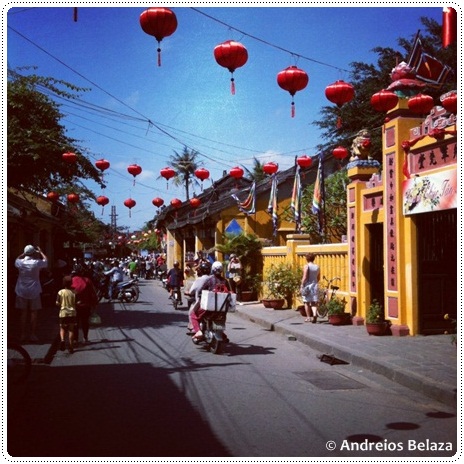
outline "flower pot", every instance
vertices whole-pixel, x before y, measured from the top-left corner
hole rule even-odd
[[[246,302],[254,301],[253,300],[253,291],[242,291],[241,296],[241,301]]]
[[[390,327],[390,323],[387,321],[383,321],[385,322],[371,323],[366,323],[366,329],[369,335],[380,336],[387,335],[391,335]]]
[[[350,314],[348,313],[344,313],[342,314],[338,314],[328,315],[328,320],[330,324],[335,325],[348,325],[350,321]]]
[[[265,308],[280,309],[284,306],[285,302],[285,299],[262,299],[261,301]]]

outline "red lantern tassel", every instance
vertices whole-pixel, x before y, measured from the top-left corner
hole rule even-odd
[[[295,116],[295,105],[293,101],[292,100],[291,107],[291,117],[294,118]]]
[[[102,213],[101,213],[103,217],[104,211],[104,205],[102,208]]]
[[[235,82],[233,76],[231,79],[231,94],[234,95],[235,95]]]
[[[160,68],[161,64],[161,48],[159,48],[157,49],[158,55],[158,65]]]

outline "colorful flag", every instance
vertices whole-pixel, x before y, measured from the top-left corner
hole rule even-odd
[[[319,162],[316,180],[314,185],[314,189],[312,209],[313,214],[317,214],[319,222],[319,232],[323,234],[324,210],[324,183],[323,160],[323,153],[320,153],[319,158]]]
[[[417,35],[408,65],[414,69],[416,73],[416,79],[426,82],[432,86],[438,88],[440,88],[446,80],[451,70],[451,68],[430,55],[424,52],[420,38]]]
[[[254,214],[256,212],[255,208],[256,200],[256,196],[255,192],[256,188],[256,182],[253,182],[248,195],[244,201],[240,201],[236,194],[232,194],[232,197],[236,200],[239,210],[244,213],[248,215]]]
[[[301,231],[301,174],[300,172],[301,170],[299,165],[297,165],[296,168],[294,183],[292,192],[291,207],[293,211],[296,227],[296,231],[299,232]]]
[[[273,227],[273,235],[277,237],[277,232],[278,218],[277,213],[278,207],[277,192],[278,194],[277,181],[277,175],[272,173],[271,188],[270,197],[267,210],[272,217]]]

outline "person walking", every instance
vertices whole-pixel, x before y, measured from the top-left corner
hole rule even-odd
[[[320,279],[320,269],[318,265],[314,263],[316,256],[314,253],[308,253],[305,257],[308,263],[304,267],[300,290],[303,300],[305,308],[306,316],[305,322],[310,322],[312,317],[312,323],[317,323],[317,317],[318,293],[319,286],[318,283]]]
[[[63,279],[63,288],[58,291],[56,303],[60,310],[59,313],[60,337],[60,350],[64,352],[65,346],[65,341],[66,333],[68,333],[69,342],[68,349],[69,353],[74,353],[74,336],[77,319],[76,318],[76,296],[72,288],[72,276],[65,276]]]
[[[231,254],[229,263],[227,268],[229,285],[233,293],[237,293],[237,298],[240,303],[241,300],[241,292],[243,276],[243,268],[241,262],[236,254]]]
[[[72,289],[76,296],[76,324],[74,338],[74,343],[77,347],[79,343],[79,329],[82,329],[84,343],[88,344],[89,324],[89,320],[91,312],[94,309],[98,302],[98,297],[94,285],[82,266],[77,266],[72,273]]]
[[[16,308],[21,312],[20,321],[20,339],[23,343],[27,340],[28,324],[28,318],[30,323],[30,329],[29,340],[33,342],[37,342],[38,338],[36,334],[38,314],[38,310],[42,309],[41,294],[42,290],[40,280],[40,272],[42,268],[46,268],[48,264],[48,260],[46,256],[39,247],[35,247],[32,245],[28,245],[24,248],[24,252],[15,259],[15,266],[18,270],[18,276],[15,289],[16,297]]]

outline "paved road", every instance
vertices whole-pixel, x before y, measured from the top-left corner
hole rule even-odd
[[[311,348],[231,314],[227,330],[231,343],[223,355],[214,355],[193,344],[185,334],[187,322],[186,308],[176,311],[168,303],[167,294],[158,282],[142,282],[140,301],[134,305],[106,304],[101,306],[102,326],[91,331],[91,344],[80,348],[73,354],[57,352],[50,366],[36,366],[27,385],[8,394],[8,452],[14,456],[57,457],[196,457],[302,457],[385,456],[396,458],[407,456],[453,456],[456,451],[456,410],[351,365],[330,365],[321,362]],[[440,443],[453,450],[432,451]]]

